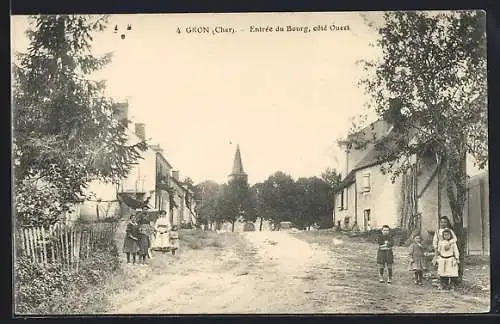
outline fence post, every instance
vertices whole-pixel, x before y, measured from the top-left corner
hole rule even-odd
[[[71,262],[72,269],[75,265],[75,261],[74,242],[74,231],[75,233],[74,227],[70,227],[69,230],[70,243],[69,246]]]
[[[24,250],[23,248],[23,253],[25,256],[29,256],[29,243],[26,235],[26,231],[25,228],[20,228],[20,232],[23,239],[23,244]]]
[[[34,233],[32,228],[28,228],[29,237],[30,241],[30,245],[33,262],[36,263],[37,261],[36,257],[36,253],[34,243]]]
[[[47,241],[47,238],[45,234],[45,230],[44,227],[41,227],[41,233],[43,240],[43,248],[42,246],[44,258],[44,263],[48,263],[47,256],[47,249],[46,245]]]

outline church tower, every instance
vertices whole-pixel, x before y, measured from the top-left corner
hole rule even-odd
[[[244,179],[246,183],[248,177],[243,168],[239,145],[238,143],[234,159],[232,172],[229,176],[229,182],[230,182],[236,179]]]

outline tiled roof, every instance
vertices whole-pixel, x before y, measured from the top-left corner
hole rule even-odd
[[[345,188],[355,182],[355,172],[374,165],[380,164],[383,158],[383,153],[386,154],[388,150],[396,149],[397,132],[392,128],[390,124],[380,119],[366,127],[358,133],[349,135],[348,139],[352,140],[357,138],[361,141],[366,141],[379,143],[383,143],[384,147],[383,151],[375,145],[371,145],[364,156],[353,168],[340,184],[338,190]]]
[[[355,182],[355,170],[352,170],[341,182],[337,187],[336,190],[341,190],[347,187]]]

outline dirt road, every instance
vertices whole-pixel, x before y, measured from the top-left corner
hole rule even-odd
[[[432,292],[429,288],[409,286],[407,281],[398,283],[396,279],[392,285],[380,284],[364,263],[353,263],[342,240],[334,240],[334,248],[328,249],[320,245],[311,244],[283,232],[249,232],[245,233],[219,233],[220,246],[191,250],[187,249],[176,258],[166,255],[155,255],[149,266],[131,266],[126,269],[132,276],[148,276],[142,283],[113,297],[111,313],[128,314],[139,314],[278,313],[363,313],[436,312],[484,312],[489,310],[489,301],[457,294]]]

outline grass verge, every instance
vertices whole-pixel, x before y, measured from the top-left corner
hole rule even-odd
[[[372,262],[369,258],[374,259],[376,248],[376,244],[369,239],[363,236],[351,236],[342,232],[322,231],[303,231],[293,234],[294,236],[309,243],[321,245],[330,250],[342,250],[345,255],[346,260],[350,265]],[[484,298],[489,298],[490,290],[490,261],[489,257],[481,256],[466,256],[465,260],[463,280],[457,287],[456,292],[462,294],[471,295]],[[407,247],[400,246],[394,247],[395,259],[395,271],[402,273],[407,273]],[[429,279],[436,279],[435,271],[431,271]]]
[[[217,233],[213,232],[207,232],[197,229],[193,230],[182,230],[179,235],[180,243],[181,247],[186,247],[193,250],[196,250],[208,247],[222,247],[222,243]]]
[[[45,266],[33,263],[27,258],[21,257],[16,260],[15,267],[15,314],[20,316],[27,315],[67,314],[89,314],[103,312],[107,306],[107,292],[105,283],[119,267],[119,259],[116,245],[110,249],[96,251],[87,259],[83,261],[78,272],[65,270],[62,264],[50,264]]]

